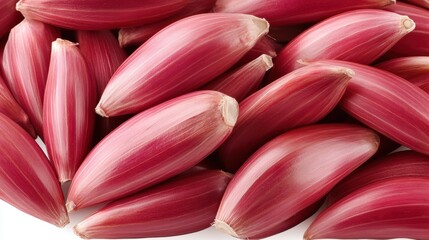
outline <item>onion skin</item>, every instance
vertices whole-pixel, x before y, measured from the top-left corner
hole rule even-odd
[[[6,83],[17,101],[29,117],[38,135],[43,139],[43,107],[44,95],[50,61],[51,49],[51,43],[60,36],[59,30],[53,27],[40,22],[25,19],[12,29],[5,47],[3,55],[3,69]]]
[[[208,228],[212,223],[227,185],[232,176],[224,172],[217,170],[201,170],[182,174],[166,182],[144,191],[123,199],[110,203],[102,209],[75,226],[75,231],[80,237],[93,239],[96,238],[136,238],[173,236],[191,233]]]
[[[24,129],[34,138],[37,136],[28,116],[17,102],[8,88],[2,77],[0,72],[0,112],[11,119],[17,123]]]
[[[398,143],[382,134],[378,132],[376,132],[377,134],[380,138],[380,143],[376,153],[373,156],[371,160],[377,159],[385,156],[401,147],[401,144]],[[365,126],[365,125],[349,115],[347,115],[348,117],[347,121],[343,122],[346,123],[355,124],[363,126]]]
[[[349,80],[353,77],[354,73],[348,69],[329,64],[323,66],[313,67],[311,66],[297,70],[277,80],[256,92],[244,100],[240,104],[240,113],[237,124],[232,134],[222,146],[218,150],[218,156],[222,162],[223,166],[230,172],[236,172],[243,163],[260,147],[273,138],[292,128],[314,123],[320,120],[334,108],[340,100],[346,90]],[[293,111],[290,106],[294,106]]]
[[[271,58],[275,58],[277,56],[277,52],[281,50],[284,46],[278,43],[270,37],[269,36],[265,36],[258,41],[253,48],[248,51],[235,65],[235,67],[243,66],[243,65],[248,63],[252,61],[258,57],[263,54],[269,55]],[[271,27],[270,30],[271,32]]]
[[[420,153],[408,150],[406,151],[396,152],[382,158],[376,159],[366,163],[359,168],[335,186],[335,188],[328,194],[326,202],[331,205],[353,192],[361,188],[371,184],[389,179],[401,177],[410,177],[429,178],[429,157]]]
[[[248,15],[238,14],[225,14],[207,13],[186,18],[174,23],[161,31],[135,51],[118,69],[113,76],[102,95],[96,109],[98,114],[105,117],[136,113],[178,96],[198,89],[230,68],[268,32],[269,25],[265,20]]]
[[[367,160],[376,152],[379,142],[378,136],[372,130],[348,124],[320,124],[294,129],[274,139],[266,144],[250,157],[234,176],[227,188],[216,217],[215,227],[239,238],[250,239],[267,237],[274,234],[274,230],[282,230],[279,225],[294,217],[296,214],[318,202],[342,179]]]
[[[404,3],[398,2],[397,4],[386,7],[385,10],[391,11],[399,14],[408,16],[415,22],[416,26],[415,30],[403,38],[399,41],[387,52],[387,56],[392,57],[420,56],[425,56],[429,55],[429,10],[427,9]]]
[[[337,14],[351,10],[367,8],[378,8],[395,3],[395,0],[348,0],[344,1],[326,0],[322,2],[317,2],[309,0],[288,0],[290,1],[274,0],[269,1],[263,0],[250,0],[246,1],[236,0],[218,0],[214,9],[215,12],[240,13],[250,14],[267,19],[273,26],[282,26],[303,23],[316,22]]]
[[[1,12],[0,19],[0,38],[1,38],[7,34],[12,28],[22,20],[22,15],[17,12],[15,8],[17,0],[4,0],[0,1],[0,14]]]
[[[317,202],[308,207],[307,207],[299,212],[296,213],[291,217],[285,221],[266,231],[249,239],[256,239],[265,238],[266,236],[270,236],[283,232],[292,228],[296,226],[304,221],[316,213],[323,204],[324,203],[323,199],[322,199]]]
[[[127,57],[127,55],[124,50],[120,47],[116,38],[112,32],[108,31],[77,31],[77,38],[81,52],[85,59],[89,70],[97,86],[96,92],[97,100],[98,101],[101,95],[112,76],[119,66],[124,62]],[[103,118],[97,115],[94,133],[94,143],[98,143],[103,138],[114,129],[124,122],[127,118],[127,116],[112,118]]]
[[[129,28],[123,28],[119,30],[118,36],[119,42],[121,47],[126,47],[135,45],[139,46],[140,45],[149,39],[158,32],[169,25],[177,21],[190,16],[198,14],[210,12],[214,5],[216,0],[188,0],[186,5],[178,12],[172,16],[162,20],[153,23],[135,27]]]
[[[157,21],[172,15],[179,11],[185,6],[187,1],[183,0],[146,0],[142,1],[128,0],[123,0],[119,1],[113,0],[93,0],[89,1],[73,0],[61,1],[63,0],[21,0],[16,4],[16,9],[22,13],[25,18],[40,21],[45,23],[63,28],[79,30],[97,30],[114,29],[118,28],[136,26]]]
[[[294,39],[278,54],[270,77],[273,80],[286,74],[302,66],[297,60],[309,62],[320,60],[333,59],[360,63],[363,64],[370,64],[385,53],[403,37],[413,30],[415,27],[413,20],[405,16],[381,10],[367,9],[369,10],[357,10],[337,15],[319,23],[311,27]]]
[[[411,149],[425,154],[429,154],[429,111],[429,95],[423,90],[408,81],[393,74],[376,68],[355,63],[333,60],[325,60],[314,64],[333,64],[351,69],[357,74],[352,78],[342,99],[340,105],[347,113],[367,126],[397,142]]]
[[[425,240],[429,239],[429,234],[427,230],[429,226],[429,191],[429,179],[423,178],[400,177],[374,183],[361,188],[348,195],[325,210],[317,217],[308,229],[304,237],[305,240],[317,239],[382,239],[401,238],[420,239]]]
[[[376,65],[377,68],[390,72],[403,78],[411,82],[422,89],[429,93],[429,56],[413,56],[409,57],[405,57],[392,59],[381,63]]]
[[[110,79],[119,66],[126,60],[127,56],[124,50],[120,47],[118,42],[113,33],[109,31],[77,31],[77,38],[80,50],[87,62],[91,74],[96,82],[98,95],[100,97]]]
[[[67,201],[67,206],[69,211],[122,197],[154,185],[183,172],[197,164],[214,151],[230,134],[237,119],[238,111],[238,103],[232,98],[216,91],[199,91],[173,99],[141,113],[127,121],[102,140],[89,154],[76,174],[71,184]]]
[[[233,69],[223,74],[203,87],[202,89],[219,91],[234,98],[239,102],[240,102],[253,93],[257,91],[267,71],[273,66],[272,59],[269,55],[264,54],[259,57],[241,67],[237,69]]]
[[[43,127],[45,139],[45,143],[51,160],[54,164],[59,181],[63,183],[71,180],[90,149],[92,143],[92,139],[95,117],[94,109],[96,102],[96,84],[94,80],[91,76],[85,60],[76,44],[66,40],[58,39],[52,43],[51,63],[50,64],[44,99],[44,113],[43,117],[44,123]]]
[[[386,61],[376,65],[376,67],[392,73],[401,77],[409,81],[414,83],[418,86],[421,84],[412,80],[418,79],[429,74],[429,56],[412,56],[410,57],[405,57],[393,59]]]
[[[0,155],[0,199],[8,203],[18,209],[28,214],[59,227],[63,227],[69,222],[66,210],[64,204],[64,198],[59,183],[48,159],[32,137],[14,122],[4,115],[0,113],[0,152],[4,153]]]

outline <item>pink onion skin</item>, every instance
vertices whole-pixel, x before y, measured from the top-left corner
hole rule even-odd
[[[374,8],[378,8],[395,3],[395,0],[350,0],[344,1],[326,0],[322,2],[317,2],[309,0],[292,0],[288,1],[276,0],[269,1],[263,0],[252,0],[248,1],[234,0],[218,0],[214,9],[215,12],[240,13],[250,14],[267,19],[273,26],[282,26],[303,23],[316,22],[337,14],[356,9]]]
[[[325,118],[318,122],[319,123],[341,123],[354,124],[362,126],[366,126],[357,120],[349,115],[343,110],[338,106],[335,109],[329,113]],[[383,157],[392,152],[402,146],[389,138],[383,135],[378,132],[376,132],[380,139],[379,148],[378,146],[377,152],[373,155],[371,159],[375,159],[381,157]]]
[[[408,81],[388,72],[376,68],[355,63],[333,60],[325,60],[314,64],[333,64],[351,69],[356,73],[355,77],[351,80],[339,105],[350,115],[371,128],[399,143],[411,149],[425,154],[429,154],[429,111],[429,95],[423,90]]]
[[[424,84],[420,85],[420,88],[426,92],[427,93],[429,93],[429,81],[426,80],[429,80],[425,77],[423,77],[421,81],[420,79],[419,82],[425,82]]]
[[[385,53],[403,37],[413,30],[415,26],[413,20],[409,19],[408,17],[386,11],[369,9],[370,10],[359,10],[348,12],[334,16],[311,27],[290,42],[282,51],[278,53],[271,75],[271,79],[275,79],[284,75],[302,66],[297,60],[309,62],[320,60],[331,59],[341,60],[366,64],[370,64]]]
[[[16,101],[0,74],[0,112],[11,119],[17,123],[25,130],[34,138],[37,136],[28,116],[21,107]]]
[[[118,41],[112,32],[108,31],[77,31],[77,38],[81,52],[86,60],[88,67],[93,79],[96,83],[97,87],[96,91],[97,101],[98,101],[101,95],[112,76],[119,66],[124,62],[127,57],[127,55],[124,50],[120,47]],[[94,143],[98,142],[127,119],[126,116],[115,118],[103,118],[97,115],[94,133]]]
[[[273,65],[271,57],[264,54],[259,57],[239,68],[228,71],[212,81],[205,85],[202,89],[219,91],[234,98],[239,102],[240,102],[253,93],[257,91],[266,73]]]
[[[183,0],[147,0],[143,1],[127,0],[118,1],[114,0],[93,0],[89,1],[73,0],[62,1],[60,0],[21,0],[16,4],[16,9],[22,13],[25,18],[40,21],[45,23],[63,28],[79,30],[97,30],[114,29],[118,28],[136,26],[157,21],[172,15],[179,11],[185,6],[187,1]]]
[[[403,78],[411,82],[417,86],[423,89],[429,84],[429,56],[412,56],[410,57],[405,57],[392,59],[381,63],[376,65],[377,68],[390,72]]]
[[[0,64],[0,112],[11,119],[17,123],[34,138],[38,137],[32,124],[28,116],[19,104],[15,99],[9,88],[6,83],[2,68]],[[3,63],[3,54],[7,38],[3,38],[0,42],[0,63]]]
[[[295,129],[285,133],[266,144],[250,157],[235,175],[228,186],[216,217],[215,225],[218,229],[225,230],[235,237],[249,239],[268,237],[273,233],[272,229],[278,229],[278,225],[292,217],[297,213],[319,201],[327,193],[342,179],[367,160],[376,152],[379,142],[378,136],[369,129],[347,124],[320,124]]]
[[[109,134],[88,155],[72,181],[67,201],[67,206],[69,211],[122,197],[156,184],[187,170],[201,161],[211,153],[229,136],[236,121],[238,113],[238,103],[232,98],[215,91],[199,91],[176,98],[136,115]]]
[[[126,114],[137,113],[167,100],[198,89],[230,68],[268,32],[268,23],[264,20],[249,15],[237,14],[225,14],[207,13],[186,18],[174,23],[161,31],[135,51],[119,68],[112,77],[101,97],[96,110],[102,116],[114,116]]]
[[[135,45],[139,45],[143,43],[149,39],[158,32],[169,25],[177,21],[190,16],[198,14],[210,12],[214,5],[217,0],[188,0],[186,5],[178,12],[172,16],[162,20],[153,23],[135,27],[129,28],[123,28],[119,30],[119,35],[118,37],[121,47],[125,47]]]
[[[31,136],[14,122],[0,112],[0,152],[4,153],[0,155],[0,199],[8,203],[18,209],[28,214],[59,227],[63,227],[69,222],[66,210],[64,204],[64,198],[56,176],[48,160],[43,152]]]
[[[180,235],[195,232],[208,228],[212,223],[227,185],[232,176],[224,172],[217,170],[200,170],[198,171],[180,175],[166,182],[144,191],[123,199],[110,203],[102,209],[75,226],[75,232],[80,236],[86,238],[128,238],[163,237]]]
[[[248,51],[235,65],[234,67],[238,67],[248,63],[252,61],[258,57],[263,54],[269,55],[271,58],[275,58],[277,56],[277,52],[281,50],[284,47],[268,36],[265,36],[258,41],[253,48]]]
[[[51,47],[51,43],[60,36],[58,29],[37,21],[25,19],[12,29],[4,50],[3,60],[3,69],[5,76],[5,80],[9,88],[17,101],[29,117],[38,135],[43,138],[43,104],[45,88],[50,61]]]
[[[0,40],[0,62],[2,65],[3,61],[3,55],[5,46],[7,41],[6,40],[8,39],[2,38]],[[0,76],[3,77],[4,77],[3,68],[4,67],[0,67]]]
[[[0,32],[0,38],[1,38],[7,34],[12,28],[22,20],[22,15],[18,12],[17,12],[15,8],[17,0],[3,0],[1,1],[0,2]]]
[[[120,46],[115,36],[109,31],[77,31],[77,38],[80,50],[87,62],[88,67],[97,84],[97,88],[98,96],[100,96],[104,90],[110,79],[119,66],[126,60],[127,56],[124,50]]]
[[[44,103],[43,127],[44,131],[45,143],[51,160],[54,164],[59,181],[63,183],[71,180],[90,149],[91,145],[95,118],[94,108],[96,103],[96,84],[89,71],[85,60],[76,44],[66,40],[58,39],[52,43],[52,51],[47,83],[45,92]]]
[[[404,3],[398,2],[397,4],[386,7],[385,10],[391,11],[399,14],[408,16],[415,22],[416,26],[415,30],[403,38],[390,49],[386,54],[390,57],[422,56],[429,55],[429,10],[427,9]]]
[[[317,67],[310,67],[299,69],[277,80],[248,97],[240,103],[240,113],[237,124],[232,134],[227,140],[218,150],[218,155],[224,167],[230,172],[236,172],[243,163],[260,147],[273,138],[293,128],[317,122],[332,110],[340,100],[346,89],[349,81],[353,76],[354,73],[346,68],[338,67],[331,64]],[[294,106],[292,111],[290,106]]]
[[[315,239],[385,239],[398,238],[421,239],[429,239],[429,234],[427,230],[429,225],[429,191],[429,179],[423,178],[400,177],[379,182],[360,188],[323,211],[314,221],[305,234],[304,239],[308,240]]]
[[[266,236],[270,236],[283,232],[292,228],[303,222],[317,212],[324,202],[323,199],[322,199],[317,202],[295,214],[291,217],[285,221],[266,231],[252,238],[252,239],[256,239],[265,238]]]
[[[409,150],[406,151],[396,152],[384,157],[366,163],[359,168],[336,185],[334,189],[328,194],[326,202],[331,205],[353,192],[368,185],[389,179],[401,177],[422,177],[429,178],[429,157],[420,153]]]
[[[380,143],[376,153],[375,153],[371,159],[372,160],[385,156],[401,147],[401,144],[398,143],[382,134],[378,132],[376,132],[380,139]],[[347,115],[349,119],[348,119],[343,123],[347,123],[360,125],[365,126],[364,124],[360,122],[356,119],[349,115]]]

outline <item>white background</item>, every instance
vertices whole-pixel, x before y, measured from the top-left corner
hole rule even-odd
[[[81,239],[73,233],[73,226],[75,225],[102,206],[97,206],[92,208],[80,210],[76,212],[72,212],[69,217],[71,222],[65,228],[61,229],[37,219],[31,216],[21,212],[4,202],[0,200],[0,240],[76,240]],[[236,239],[221,233],[212,227],[196,233],[180,236],[165,238],[147,238],[145,239],[160,240],[221,240]],[[266,239],[269,240],[302,240],[304,232],[311,222],[308,220],[294,228]],[[42,143],[42,148],[46,151],[43,145]],[[40,139],[37,140],[40,144]]]

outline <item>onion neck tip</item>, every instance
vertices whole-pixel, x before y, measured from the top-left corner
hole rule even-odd
[[[256,39],[258,39],[263,36],[267,34],[269,31],[270,24],[269,23],[266,19],[262,18],[254,17],[253,15],[252,20],[253,23],[256,27],[256,32],[257,34]]]
[[[225,95],[222,102],[221,107],[222,116],[225,123],[227,125],[231,127],[235,126],[238,116],[238,110],[239,106],[237,101],[233,98],[226,95]]]
[[[396,4],[396,0],[387,0],[386,6]]]
[[[260,57],[262,57],[262,60],[264,64],[266,71],[270,70],[273,66],[273,64],[272,57],[268,55],[264,54]]]
[[[79,224],[75,226],[74,225],[73,230],[74,234],[78,236],[83,239],[90,239],[84,234],[83,234],[79,228],[80,228]]]
[[[121,48],[127,47],[126,46],[126,42],[124,38],[124,32],[123,34],[124,30],[122,29],[120,29],[118,33],[118,41]]]
[[[349,78],[351,79],[352,78],[355,76],[355,72],[351,69],[347,68],[341,68],[339,71],[345,75]]]
[[[63,215],[57,225],[59,228],[63,228],[70,223],[70,221],[68,215],[64,215],[64,217]]]
[[[227,234],[237,238],[241,238],[238,235],[231,226],[224,222],[220,220],[216,219],[213,225],[215,228],[222,232],[227,233]]]
[[[103,117],[107,118],[109,117],[101,107],[101,106],[98,105],[95,109],[95,112],[99,115]]]
[[[21,3],[22,5],[22,0],[20,0],[16,3],[15,7],[17,11],[20,11],[22,8]]]
[[[404,31],[407,33],[411,32],[415,29],[416,25],[414,21],[407,16],[402,16],[401,21],[401,27],[406,30]]]
[[[66,205],[67,212],[72,212],[76,207],[75,203],[72,201],[71,202],[67,202]]]
[[[311,236],[306,232],[304,235],[303,240],[311,240],[314,238]]]
[[[60,181],[61,185],[62,185],[72,180],[71,179],[70,177],[61,177],[59,181]]]
[[[231,180],[234,175],[233,174],[226,171],[220,170],[219,169],[220,172],[229,178],[230,178]]]

